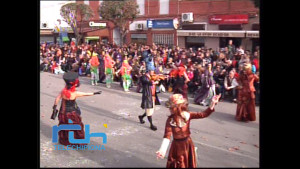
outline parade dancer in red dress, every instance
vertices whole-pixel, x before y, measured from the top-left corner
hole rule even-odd
[[[244,122],[250,121],[254,121],[256,120],[255,109],[255,88],[253,84],[254,82],[259,80],[259,77],[255,74],[253,74],[251,68],[251,64],[247,63],[245,63],[243,69],[243,73],[242,71],[237,79],[238,85],[239,83],[238,90],[237,107],[235,119],[239,121],[246,121]]]
[[[72,72],[68,72],[64,74],[63,78],[66,83],[65,87],[60,94],[56,97],[53,108],[53,113],[51,117],[53,120],[56,118],[56,114],[58,110],[56,108],[58,103],[62,98],[61,105],[58,116],[59,123],[58,125],[66,124],[70,124],[68,119],[72,120],[72,124],[77,124],[81,126],[81,130],[65,130],[59,131],[58,135],[59,137],[59,143],[60,143],[67,146],[68,145],[84,145],[82,144],[71,144],[69,141],[69,131],[73,131],[74,133],[74,138],[77,139],[84,139],[85,137],[84,126],[82,122],[81,116],[81,112],[76,102],[76,98],[84,96],[92,96],[97,94],[101,94],[101,91],[96,92],[92,93],[87,93],[76,91],[76,87],[79,87],[79,84],[78,73]]]
[[[168,159],[166,167],[169,168],[197,168],[196,159],[196,154],[194,145],[192,140],[190,136],[191,132],[190,131],[190,121],[193,119],[207,118],[214,110],[215,105],[218,101],[221,95],[217,95],[212,98],[211,105],[205,111],[201,112],[188,112],[188,103],[186,99],[180,94],[175,94],[170,97],[169,102],[171,115],[168,118],[166,122],[165,129],[164,138],[161,145],[160,149],[156,153],[158,158],[164,158],[168,147],[170,142],[170,138],[173,134],[173,140],[170,147]]]

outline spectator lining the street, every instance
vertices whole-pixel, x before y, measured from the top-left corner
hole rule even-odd
[[[224,81],[224,86],[225,90],[224,95],[226,91],[227,92],[229,97],[231,101],[236,102],[237,89],[236,88],[238,84],[235,77],[234,78],[234,73],[235,73],[232,69],[229,73],[229,75],[227,75]]]
[[[98,59],[100,63],[97,69],[92,68],[94,71],[98,70],[99,74],[98,82],[103,82],[105,78],[105,61],[104,57],[106,52],[116,63],[112,68],[113,75],[112,82],[119,81],[122,88],[123,86],[123,80],[120,74],[121,66],[127,54],[128,65],[135,69],[128,75],[134,79],[132,79],[134,83],[130,83],[130,87],[134,86],[138,86],[136,92],[142,92],[141,87],[140,78],[145,71],[144,68],[151,70],[155,70],[157,74],[162,74],[170,76],[164,80],[160,81],[157,88],[157,92],[163,91],[174,92],[175,84],[177,84],[176,73],[180,64],[186,67],[188,71],[188,75],[191,81],[187,82],[188,88],[188,94],[192,97],[198,93],[197,91],[205,86],[200,82],[204,72],[198,69],[202,69],[209,63],[213,64],[212,70],[214,71],[217,65],[220,66],[221,72],[225,70],[224,75],[235,69],[234,77],[237,78],[241,72],[244,63],[252,63],[252,72],[259,75],[259,49],[257,46],[252,56],[250,50],[244,50],[242,46],[234,47],[232,39],[225,48],[218,48],[214,51],[212,48],[202,47],[195,50],[192,48],[185,49],[178,46],[172,46],[152,44],[151,46],[147,45],[130,44],[122,46],[123,47],[110,44],[99,43],[95,44],[90,44],[85,43],[76,46],[74,43],[69,45],[66,42],[62,48],[57,44],[49,45],[45,43],[41,44],[41,71],[46,71],[58,74],[71,71],[73,66],[78,64],[78,74],[82,76],[91,76],[91,66],[90,62],[91,58],[91,49],[94,49],[94,52],[98,54]],[[222,86],[224,83],[220,82],[215,78],[217,84],[215,93],[222,93],[225,97]],[[255,88],[258,88],[258,83],[255,83]],[[138,68],[141,70],[137,73]],[[141,65],[145,62],[145,66]]]
[[[206,69],[204,73],[205,74],[202,74],[201,81],[202,85],[201,88],[196,91],[195,94],[194,102],[201,105],[205,106],[209,105],[210,100],[215,94],[215,82],[213,79],[213,73],[211,67],[212,66],[210,63],[206,65]]]

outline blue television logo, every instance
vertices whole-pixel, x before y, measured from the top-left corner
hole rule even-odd
[[[90,143],[90,138],[93,137],[102,137],[103,141],[103,144],[106,144],[107,142],[107,135],[104,133],[90,133],[90,127],[89,125],[85,125],[85,139],[75,139],[74,136],[74,131],[70,131],[69,134],[69,142],[75,144],[86,143]],[[81,126],[77,124],[62,124],[64,125],[54,126],[52,128],[52,141],[53,143],[57,143],[58,141],[58,132],[62,130],[81,130]],[[69,123],[73,123],[73,121],[69,119]]]

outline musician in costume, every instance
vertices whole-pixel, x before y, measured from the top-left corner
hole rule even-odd
[[[205,111],[201,112],[188,112],[188,103],[186,99],[180,94],[173,94],[169,99],[169,103],[170,107],[169,107],[171,114],[166,121],[164,137],[160,149],[156,153],[158,158],[164,158],[169,145],[171,136],[173,136],[173,140],[170,148],[166,168],[197,168],[196,159],[196,154],[194,144],[190,136],[191,132],[190,131],[190,121],[193,119],[199,119],[208,117],[215,110],[214,108],[220,97],[220,94],[212,98],[211,105]]]
[[[84,128],[83,122],[82,124],[81,112],[76,102],[77,97],[88,96],[92,96],[97,94],[101,94],[101,91],[96,92],[92,93],[87,93],[76,91],[76,87],[79,87],[79,84],[78,73],[74,72],[68,72],[63,75],[63,78],[66,84],[65,88],[62,90],[56,98],[54,104],[53,109],[53,113],[51,117],[51,119],[55,120],[58,110],[56,109],[59,102],[62,99],[60,108],[58,116],[59,125],[66,124],[70,124],[68,119],[72,120],[72,124],[77,124],[81,126],[81,130],[73,130],[74,132],[74,138],[77,139],[84,139],[85,135]],[[71,144],[69,141],[69,131],[73,131],[71,130],[62,130],[58,132],[59,139],[59,143],[65,145],[83,145],[81,144]]]
[[[142,95],[142,99],[141,108],[144,109],[145,109],[145,113],[142,115],[138,116],[141,124],[145,123],[145,121],[143,119],[146,115],[150,124],[150,128],[155,131],[157,128],[152,122],[152,116],[154,112],[155,106],[156,105],[160,105],[160,102],[157,95],[156,90],[156,84],[160,83],[159,82],[159,79],[162,78],[157,75],[155,75],[153,70],[149,71],[145,71],[147,72],[141,77],[141,81],[143,88]]]
[[[237,88],[238,90],[237,104],[236,117],[235,115],[236,120],[248,122],[249,121],[254,121],[256,120],[255,109],[255,91],[254,82],[259,80],[259,77],[255,74],[253,74],[251,68],[251,64],[247,63],[243,65],[243,70],[240,74],[238,78],[236,79],[239,85]]]

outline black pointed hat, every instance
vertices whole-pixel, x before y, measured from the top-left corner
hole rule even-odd
[[[75,82],[78,77],[79,77],[77,72],[66,72],[68,73],[64,73],[63,78],[66,83]]]

